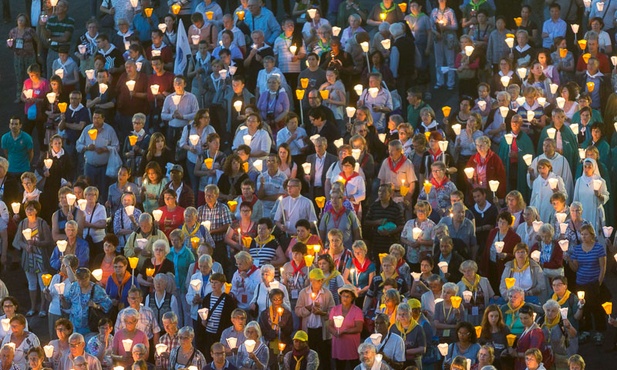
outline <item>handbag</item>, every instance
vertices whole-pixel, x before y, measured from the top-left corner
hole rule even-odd
[[[101,309],[92,307],[89,307],[88,312],[88,328],[93,332],[98,332],[99,321],[103,318],[110,316]],[[95,286],[93,285],[90,296],[90,301],[92,301],[94,294]]]
[[[106,176],[109,177],[116,177],[120,168],[122,164],[122,161],[118,153],[117,149],[113,148],[110,151],[106,172]]]

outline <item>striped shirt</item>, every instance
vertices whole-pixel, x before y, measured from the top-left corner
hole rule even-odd
[[[63,37],[66,31],[71,33],[68,39],[69,40],[66,44],[70,44],[70,41],[75,28],[75,20],[71,17],[67,16],[62,20],[59,19],[57,15],[49,17],[46,25],[46,29],[50,31],[50,38]],[[50,47],[52,50],[57,51],[60,43],[52,40]]]
[[[253,239],[253,242],[249,250],[249,252],[253,260],[254,265],[259,268],[265,264],[269,264],[273,260],[276,255],[277,250],[280,246],[277,240],[273,239],[267,243],[262,245],[257,243],[256,239]]]
[[[577,245],[573,248],[571,259],[578,261],[578,269],[576,275],[577,284],[581,285],[598,282],[600,267],[599,258],[606,257],[605,247],[598,243],[595,243],[592,249],[588,252],[583,251],[582,245]]]
[[[214,296],[212,292],[209,297],[209,307],[208,322],[206,328],[206,332],[216,334],[220,330],[218,330],[220,323],[223,310],[225,303],[226,297],[222,297],[218,305],[216,304],[220,297]],[[207,296],[205,300],[208,300]]]

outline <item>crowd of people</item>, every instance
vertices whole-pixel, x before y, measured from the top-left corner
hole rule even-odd
[[[70,15],[69,0],[43,0],[18,15],[6,41],[14,60],[15,104],[23,104],[23,113],[9,118],[9,131],[0,140],[0,220],[1,264],[19,264],[27,279],[29,302],[18,302],[1,283],[1,369],[166,369],[445,369],[584,370],[579,344],[590,343],[607,352],[615,351],[617,328],[606,277],[615,267],[613,228],[617,212],[610,195],[617,182],[617,124],[617,57],[613,56],[617,3],[573,0],[510,2],[487,0],[446,1],[342,0],[178,0],[90,0],[91,18],[81,28]],[[49,333],[30,332],[27,319],[47,317]],[[458,100],[455,108],[433,100],[433,95]],[[3,17],[13,22],[6,0]],[[38,339],[43,335],[53,339],[46,345]]]

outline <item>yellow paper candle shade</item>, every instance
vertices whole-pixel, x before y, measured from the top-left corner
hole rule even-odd
[[[379,256],[380,263],[382,263],[383,258],[389,254],[387,253],[379,253],[378,258]]]
[[[232,284],[230,283],[225,283],[225,293],[228,294],[229,294],[232,287]]]
[[[513,334],[509,334],[505,337],[507,337],[508,346],[511,347],[513,346],[515,341],[517,338],[517,336]]]
[[[586,49],[587,44],[587,40],[583,39],[579,40],[578,39],[578,43],[579,47],[583,50]]]
[[[309,79],[307,78],[301,78],[300,81],[302,89],[306,89],[308,87]]]
[[[425,135],[427,141],[428,141],[431,134],[431,132],[429,131],[425,131],[424,135]]]
[[[320,90],[320,92],[319,92],[322,99],[324,100],[329,98],[329,93],[331,93],[327,90]]]
[[[139,260],[139,258],[137,257],[129,257],[128,260],[129,260],[129,264],[131,268],[131,269],[135,269],[137,267]]]
[[[155,269],[153,268],[146,268],[146,276],[148,277],[152,277],[154,275]]]
[[[591,54],[589,53],[584,53],[582,56],[582,58],[586,64],[587,64],[591,56]]]
[[[234,213],[236,212],[236,207],[237,209],[238,202],[234,200],[231,200],[227,202],[228,207],[229,207],[231,212]]]
[[[245,248],[249,248],[252,242],[253,238],[249,236],[243,236],[242,239],[242,243]]]
[[[482,330],[482,326],[475,326],[475,329],[477,338],[479,338],[481,336]]]
[[[425,193],[428,195],[431,191],[432,187],[432,184],[430,183],[431,182],[425,181],[423,185]]]
[[[242,165],[244,172],[248,173],[249,171],[249,164],[248,162],[244,162],[243,164],[242,162]]]
[[[312,245],[312,248],[315,254],[318,254],[321,249],[321,245],[319,244],[314,244],[316,245]]]
[[[324,208],[326,199],[322,196],[318,196],[320,197],[316,197],[315,200],[316,203],[320,209]]]
[[[175,15],[178,15],[180,10],[181,10],[181,5],[177,3],[176,3],[171,6],[172,13]]]
[[[193,248],[193,249],[197,249],[198,246],[200,241],[200,238],[195,236],[196,237],[191,237],[190,241]]]
[[[506,38],[515,38],[515,35],[511,33],[507,33],[506,36]]]
[[[64,102],[60,102],[59,104],[58,102],[58,106],[60,113],[65,113],[68,105]]]
[[[402,185],[401,184],[400,191],[401,196],[405,197],[408,193],[410,189],[409,188],[408,186]]]
[[[607,315],[611,315],[612,313],[612,302],[606,302],[602,304],[602,306],[605,311]]]
[[[42,280],[45,287],[47,287],[49,286],[51,282],[52,276],[51,274],[43,274],[41,277]]]
[[[133,146],[136,144],[138,137],[135,135],[131,135],[128,137],[130,145]]]
[[[586,83],[588,91],[589,93],[590,91],[590,93],[594,91],[595,87],[595,83],[590,81]]]
[[[305,92],[305,90],[297,89],[296,92],[296,96],[298,100],[302,100],[304,96]]]
[[[212,169],[213,165],[213,159],[211,158],[206,158],[205,160],[204,158],[204,163],[207,169]]]
[[[153,8],[145,8],[144,11],[147,18],[150,18],[151,17],[153,12]]]
[[[407,9],[407,3],[403,2],[404,3],[399,3],[398,5],[400,9],[403,13],[405,13]]]
[[[89,131],[88,129],[88,134],[91,140],[94,141],[95,141],[97,137],[98,131],[97,129],[90,129]]]
[[[517,27],[520,27],[522,23],[522,17],[515,17],[514,20]]]
[[[235,13],[237,14],[239,20],[244,20],[245,16],[245,12],[243,11],[239,11]]]
[[[208,20],[212,20],[214,15],[214,12],[212,11],[207,11],[206,14],[206,16]]]
[[[315,257],[313,256],[315,255],[306,255],[305,254],[304,259],[306,266],[312,266]]]
[[[505,280],[506,288],[509,289],[513,287],[516,281],[516,278],[505,278]]]
[[[565,48],[560,48],[559,50],[559,54],[561,58],[565,58],[567,55],[567,49]]]
[[[451,112],[451,107],[449,106],[444,106],[443,105],[442,110],[444,117],[448,118]]]
[[[451,303],[453,308],[457,309],[459,308],[462,301],[462,298],[458,296],[451,296],[450,299]]]

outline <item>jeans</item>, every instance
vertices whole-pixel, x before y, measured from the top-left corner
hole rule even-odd
[[[86,163],[85,168],[85,174],[89,179],[91,184],[99,189],[99,199],[103,201],[107,199],[108,187],[108,182],[106,174],[107,165],[95,166]]]
[[[439,86],[444,86],[445,83],[448,88],[453,88],[455,84],[455,72],[451,70],[444,73],[441,71],[441,67],[448,67],[453,68],[455,59],[455,51],[447,48],[446,43],[444,39],[434,42],[435,62],[435,66],[436,84]]]

